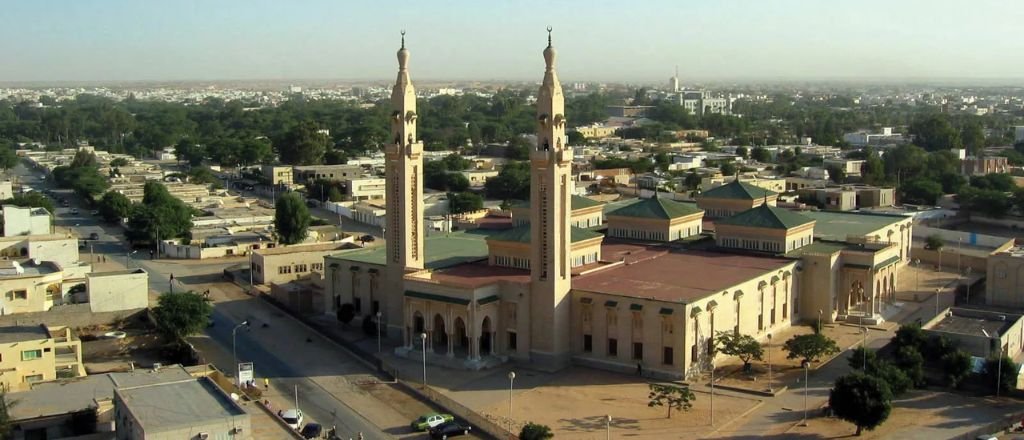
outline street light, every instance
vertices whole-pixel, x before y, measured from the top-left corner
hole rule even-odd
[[[423,362],[422,366],[423,370],[422,375],[423,378],[422,383],[425,388],[427,384],[426,377],[426,351],[425,347],[427,336],[425,332],[420,334],[421,341],[422,345],[422,358]]]
[[[380,354],[382,350],[381,333],[381,324],[382,312],[378,311],[376,314],[376,319],[378,350],[376,351]]]
[[[771,351],[771,346],[772,334],[768,332],[767,336],[768,342],[768,379],[769,393],[773,393],[772,378],[772,374]]]
[[[713,359],[711,359],[710,364],[711,373],[710,390],[710,419],[712,428],[714,425],[714,374],[715,368]]]
[[[610,440],[610,424],[612,420],[612,418],[610,415],[606,415],[605,419],[606,423],[606,440]]]
[[[966,305],[969,306],[969,301],[971,286],[970,275],[972,271],[972,267],[967,267],[965,271],[966,273],[965,277],[966,279]]]
[[[823,309],[819,309],[818,312],[818,321],[816,331],[817,333],[821,333],[822,330],[821,323],[823,313]]]
[[[916,284],[915,291],[916,292],[920,290],[920,259],[915,259],[913,262],[915,269]],[[917,301],[917,299],[915,296],[915,301]]]
[[[861,326],[862,336],[862,357],[863,359],[862,372],[867,375],[866,366],[867,351],[866,342],[866,337],[869,330],[866,326]]]
[[[808,382],[808,376],[810,361],[805,360],[801,362],[805,373],[805,377],[804,384],[805,382],[804,399],[804,412],[803,421],[801,426],[807,427],[807,399],[809,383]]]
[[[125,262],[126,269],[130,269],[130,259],[132,254],[133,256],[136,252],[137,254],[137,250],[135,251],[131,251],[130,253],[126,252],[126,264]]]
[[[940,288],[937,287],[935,290],[935,311],[936,317],[939,313],[939,298]]]
[[[986,337],[994,339],[997,345],[999,352],[997,360],[997,375],[995,395],[997,399],[999,397],[1002,379],[1001,375],[1002,359],[1002,355],[1003,351],[1001,342],[998,331],[996,331],[990,336],[988,332],[983,328],[981,330]]]
[[[233,363],[233,368],[235,372],[236,378],[236,385],[241,386],[237,359],[236,342],[236,333],[238,329],[244,326],[249,326],[249,320],[245,320],[233,327],[232,332],[232,341]]]
[[[509,397],[509,408],[508,425],[508,429],[511,434],[512,430],[512,399],[513,385],[515,377],[516,377],[515,372],[510,371],[508,374],[509,382],[510,380]]]

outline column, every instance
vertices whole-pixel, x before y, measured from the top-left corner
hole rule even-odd
[[[495,353],[495,331],[493,331],[489,333],[490,342],[489,349],[489,355],[494,355]]]
[[[453,335],[450,331],[447,335],[448,344],[447,357],[452,358],[454,357],[454,353],[453,349],[454,349],[453,339]]]

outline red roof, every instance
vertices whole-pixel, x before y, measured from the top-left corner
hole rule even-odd
[[[572,289],[577,290],[639,298],[688,303],[711,294],[717,293],[757,277],[768,275],[795,261],[781,258],[758,257],[700,251],[683,251],[652,247],[645,248],[641,245],[612,244],[602,248],[602,259],[609,261],[625,259],[625,264],[576,277],[572,279]]]
[[[432,272],[431,279],[445,285],[471,288],[475,288],[502,281],[517,283],[530,283],[530,274],[528,270],[496,266],[489,266],[486,261],[463,264]]]

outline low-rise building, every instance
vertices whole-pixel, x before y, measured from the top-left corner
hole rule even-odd
[[[786,191],[786,179],[774,177],[765,177],[754,175],[744,175],[739,178],[745,183],[771,191],[781,193]],[[707,191],[727,184],[736,180],[737,176],[714,176],[710,177],[702,177],[700,187],[702,191]]]
[[[570,201],[571,210],[570,219],[571,226],[581,228],[590,228],[599,226],[603,224],[605,217],[603,209],[603,203],[582,196],[572,195]],[[513,226],[518,226],[529,224],[530,220],[529,212],[530,208],[530,201],[513,204],[511,211],[512,221]]]
[[[278,186],[285,186],[292,185],[294,182],[292,166],[278,165],[263,165],[261,168],[262,175],[270,184]]]
[[[149,284],[148,273],[141,268],[109,272],[94,272],[86,275],[86,289],[90,310],[95,313],[142,309],[149,306]]]
[[[995,253],[989,256],[987,261],[986,304],[992,306],[1017,308],[1024,309],[1024,247],[1016,246],[1004,251]]]
[[[861,176],[861,168],[866,161],[857,159],[833,158],[823,159],[823,164],[825,168],[834,167],[840,169],[848,176]]]
[[[883,127],[881,132],[877,133],[873,133],[866,131],[860,131],[844,134],[843,140],[851,145],[860,147],[872,145],[883,145],[898,144],[906,142],[906,137],[899,133],[894,133],[892,127]]]
[[[620,127],[616,126],[610,126],[599,123],[595,123],[590,125],[577,127],[570,130],[574,130],[589,139],[600,139],[615,136],[616,130]]]
[[[980,157],[974,156],[967,156],[961,163],[961,173],[967,176],[984,175],[992,173],[1009,173],[1009,168],[1008,158],[1001,156],[984,156]]]
[[[148,384],[192,380],[190,373],[180,366],[175,365],[154,369],[136,369],[130,372],[118,372],[92,375],[70,379],[32,383],[29,389],[8,394],[9,398],[20,403],[9,407],[13,440],[23,440],[45,438],[61,439],[74,437],[80,434],[72,422],[83,417],[96,422],[96,432],[110,435],[102,439],[113,439],[115,430],[113,397],[114,389],[121,387],[132,387]]]
[[[309,185],[317,180],[340,181],[363,176],[364,171],[361,165],[340,164],[334,165],[317,165],[293,166],[293,177],[295,182]]]
[[[774,206],[778,198],[778,193],[753,185],[737,179],[724,185],[704,191],[697,197],[697,204],[699,208],[705,211],[707,218],[719,218],[730,217],[739,213],[764,204]]]
[[[37,207],[22,207],[11,205],[5,205],[2,207],[3,217],[3,236],[45,235],[51,233],[51,217],[49,212],[45,208]]]
[[[333,242],[329,243],[301,244],[254,250],[252,254],[252,267],[255,284],[282,284],[310,276],[316,273],[322,274],[324,257],[345,249],[350,249],[359,247],[348,242]]]
[[[734,248],[775,253],[786,253],[807,245],[813,243],[814,220],[795,212],[765,204],[755,207],[725,219],[715,222],[715,239],[718,246],[726,248]]]
[[[244,440],[252,438],[250,415],[207,377],[180,381],[120,388],[114,390],[114,416],[117,440],[222,439]]]
[[[975,357],[986,359],[999,356],[997,352],[1001,351],[1003,356],[1014,360],[1022,351],[1022,342],[1024,342],[1024,318],[1021,314],[977,309],[964,309],[953,307],[946,310],[922,325],[925,334],[944,337],[954,343],[958,348]]]
[[[347,196],[352,200],[358,201],[375,200],[381,200],[385,198],[385,179],[377,177],[360,177],[356,178],[350,178],[344,180],[347,190]]]
[[[0,200],[6,200],[10,199],[14,197],[13,187],[13,183],[9,180],[0,181]]]
[[[499,172],[497,169],[476,169],[461,171],[459,173],[466,177],[469,182],[471,187],[478,188],[483,187],[488,179],[498,176]]]
[[[612,211],[607,214],[608,222],[608,236],[612,238],[619,238],[656,241],[672,241],[702,234],[702,220],[704,212],[691,203],[684,203],[657,197],[653,197],[635,202]]]
[[[14,326],[0,327],[0,382],[7,391],[16,391],[26,389],[34,383],[62,378],[71,378],[85,375],[81,354],[81,342],[74,338],[70,329],[66,327],[48,327],[41,325],[32,326]]]

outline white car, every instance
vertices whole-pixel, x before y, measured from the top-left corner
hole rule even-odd
[[[301,410],[297,409],[289,409],[279,413],[279,415],[286,424],[292,429],[297,430],[302,426],[303,422],[303,416]]]

